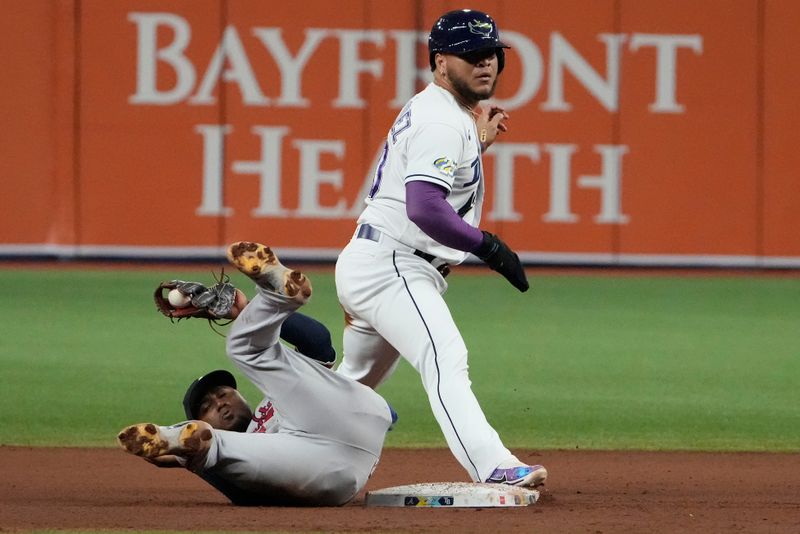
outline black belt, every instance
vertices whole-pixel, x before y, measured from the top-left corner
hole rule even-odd
[[[433,262],[436,258],[436,257],[430,254],[424,252],[418,249],[414,250],[413,254],[425,260],[430,263],[434,263]]]
[[[378,243],[381,234],[380,230],[377,229],[368,224],[361,224],[355,237],[371,240]],[[423,259],[429,263],[433,264],[433,261],[437,259],[434,255],[430,254],[418,249],[414,249],[413,254]],[[446,263],[436,268],[443,276],[447,276],[449,273],[449,267]]]

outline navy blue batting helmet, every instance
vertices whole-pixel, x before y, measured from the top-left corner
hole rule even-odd
[[[498,72],[502,71],[505,59],[504,48],[511,48],[500,40],[496,23],[488,14],[476,10],[464,9],[448,12],[441,16],[432,27],[428,41],[429,57],[431,70],[435,70],[435,53],[445,53],[459,55],[480,50],[495,49],[498,59]]]
[[[183,404],[187,419],[198,419],[199,415],[200,402],[205,394],[213,388],[219,386],[227,386],[235,389],[237,385],[235,378],[231,373],[225,370],[215,370],[193,381],[187,390],[184,397]]]

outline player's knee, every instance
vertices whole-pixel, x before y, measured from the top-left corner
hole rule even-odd
[[[308,357],[323,363],[333,363],[336,358],[336,353],[332,344],[330,332],[323,324],[312,318],[299,313],[295,313],[286,319],[281,328],[281,338],[295,346],[297,351]]]

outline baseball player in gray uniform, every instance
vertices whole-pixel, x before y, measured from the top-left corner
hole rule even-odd
[[[495,21],[484,12],[469,10],[450,11],[436,21],[429,36],[429,55],[434,81],[405,105],[388,132],[372,186],[354,236],[338,258],[336,266],[336,290],[347,317],[343,340],[343,359],[337,371],[375,389],[392,374],[402,354],[420,374],[435,417],[453,454],[475,482],[493,482],[536,487],[544,482],[548,473],[543,466],[522,463],[507,449],[488,422],[470,386],[466,346],[442,296],[447,287],[448,266],[461,263],[469,253],[475,254],[522,292],[528,290],[527,278],[517,255],[498,237],[479,228],[484,189],[481,155],[506,127],[507,114],[498,106],[481,106],[479,102],[491,97],[506,59]]]
[[[251,242],[237,242],[228,248],[228,258],[237,268],[257,283],[257,295],[248,303],[243,293],[237,289],[232,308],[225,315],[235,319],[228,334],[226,347],[229,358],[265,396],[253,411],[237,390],[233,376],[225,370],[215,371],[195,381],[186,393],[184,407],[190,420],[171,426],[144,423],[127,427],[118,434],[118,442],[127,451],[162,467],[184,466],[201,476],[239,505],[341,505],[351,500],[365,485],[379,459],[386,432],[393,420],[393,412],[385,400],[371,389],[331,370],[279,342],[281,323],[311,297],[311,283],[303,273],[285,268],[267,246]]]

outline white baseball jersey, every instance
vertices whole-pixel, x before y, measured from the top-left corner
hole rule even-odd
[[[483,176],[479,141],[471,112],[461,107],[451,93],[432,83],[407,103],[390,129],[365,209],[358,221],[361,226],[337,259],[335,278],[338,298],[347,315],[343,338],[343,358],[337,372],[374,388],[379,386],[393,374],[402,355],[420,374],[432,411],[454,456],[475,482],[485,482],[500,464],[519,462],[505,446],[486,418],[472,390],[468,373],[467,348],[442,296],[448,284],[433,264],[414,251],[420,250],[450,264],[462,263],[467,253],[438,244],[407,217],[405,187],[409,181],[422,180],[442,186],[448,191],[447,201],[468,224],[478,227],[483,199]]]
[[[448,191],[447,201],[466,222],[475,227],[479,226],[484,190],[481,150],[474,120],[470,111],[461,106],[450,92],[432,83],[405,104],[387,135],[382,156],[376,169],[374,181],[366,202],[367,206],[358,219],[358,223],[367,223],[414,249],[422,250],[451,264],[460,264],[468,254],[437,243],[409,220],[406,214],[405,184],[411,181],[426,181],[444,188]]]

